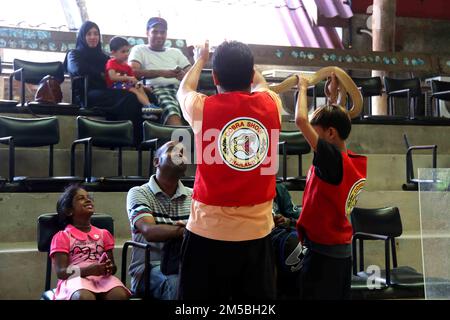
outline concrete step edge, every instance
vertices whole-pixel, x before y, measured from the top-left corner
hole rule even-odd
[[[38,251],[36,242],[5,242],[0,244],[0,254],[9,253],[34,252]],[[419,240],[423,238],[428,239],[432,239],[441,238],[450,239],[450,231],[446,233],[431,233],[423,234],[419,231],[409,231],[404,233],[396,239],[401,241],[406,240]],[[115,240],[115,249],[122,249],[124,242],[131,240],[128,238],[119,238]]]

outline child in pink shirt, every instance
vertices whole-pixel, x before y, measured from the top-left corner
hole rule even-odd
[[[94,204],[88,193],[78,185],[70,185],[59,198],[57,205],[58,219],[65,228],[54,235],[51,245],[50,254],[58,279],[57,287],[54,299],[61,300],[94,300],[98,299],[111,300],[125,300],[129,298],[130,292],[117,277],[113,276],[116,271],[113,255],[114,241],[113,236],[105,229],[99,229],[90,224],[91,217],[94,213]]]

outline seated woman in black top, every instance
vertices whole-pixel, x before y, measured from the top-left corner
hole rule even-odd
[[[74,93],[78,104],[87,108],[93,107],[105,113],[107,120],[131,120],[133,123],[135,144],[139,144],[142,139],[142,114],[141,110],[142,106],[134,94],[125,90],[107,89],[105,79],[105,67],[106,63],[109,58],[102,50],[100,31],[98,25],[90,21],[86,21],[81,27],[77,36],[76,49],[69,51],[66,57],[65,65],[68,73],[73,77],[78,76],[88,76],[87,97],[87,106],[84,106],[84,86],[83,81],[75,81],[73,84]]]

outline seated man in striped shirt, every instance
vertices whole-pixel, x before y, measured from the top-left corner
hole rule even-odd
[[[149,182],[141,186],[134,187],[129,190],[127,197],[127,210],[132,232],[132,240],[143,243],[150,243],[152,247],[151,255],[152,265],[150,277],[150,292],[155,299],[171,300],[176,299],[178,282],[178,271],[168,271],[159,264],[154,262],[160,260],[165,245],[176,243],[172,248],[181,243],[186,223],[189,217],[192,194],[192,189],[185,187],[180,180],[186,170],[187,159],[183,154],[183,150],[177,142],[170,141],[159,148],[155,153],[154,162],[156,169],[156,174],[151,176]],[[137,249],[133,251],[129,272],[131,276],[131,290],[136,294],[141,294],[144,290],[144,250]]]

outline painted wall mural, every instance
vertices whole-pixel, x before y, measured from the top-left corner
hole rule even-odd
[[[76,38],[76,32],[51,31],[34,29],[27,29],[8,27],[0,27],[0,48],[17,49],[57,52],[64,52],[75,48]],[[179,48],[183,50],[186,46],[186,42],[181,39],[167,39],[166,46]],[[132,37],[125,37],[131,45],[144,44],[148,40],[144,37]],[[102,35],[103,48],[105,52],[109,52],[109,41],[114,35]]]
[[[268,64],[288,66],[300,66],[323,67],[333,65],[349,69],[373,70],[398,71],[414,72],[415,71],[445,74],[450,73],[450,62],[447,56],[439,56],[428,54],[409,52],[385,52],[364,51],[332,49],[303,48],[299,47],[289,47],[250,45],[250,47],[255,56],[255,63],[260,64]]]
[[[448,55],[439,56],[409,52],[359,52],[351,50],[340,50],[277,46],[255,45],[249,44],[255,58],[255,64],[270,64],[289,66],[307,66],[320,67],[334,65],[344,68],[355,69],[397,71],[417,71],[444,74],[450,74],[450,59]],[[4,27],[0,26],[0,48],[33,50],[51,52],[65,52],[71,49],[75,48],[76,32],[49,31],[45,30]],[[188,51],[186,41],[182,39],[167,39],[166,46],[180,48],[188,57],[192,54]],[[148,42],[145,37],[124,36],[132,46]],[[103,35],[102,39],[104,52],[109,52],[109,41],[114,35]]]

